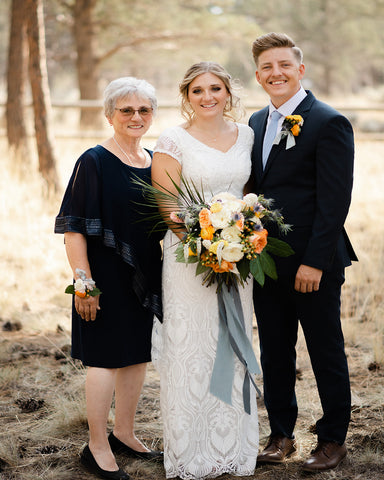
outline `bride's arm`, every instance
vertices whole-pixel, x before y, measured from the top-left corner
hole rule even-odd
[[[180,185],[181,165],[176,159],[164,153],[155,152],[153,156],[152,167],[151,171],[152,177],[152,183],[155,188],[170,192],[177,197],[178,193],[171,179],[179,186]],[[169,227],[178,237],[181,241],[186,232],[183,225],[172,222],[170,218],[170,213],[173,211],[177,211],[179,209],[176,199],[174,203],[167,200],[167,203],[163,202],[159,196],[158,199],[159,210],[164,220],[168,225]]]

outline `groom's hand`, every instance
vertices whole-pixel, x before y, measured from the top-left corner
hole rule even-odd
[[[322,275],[322,270],[302,264],[298,269],[295,280],[295,290],[302,293],[308,293],[319,290],[320,283]]]

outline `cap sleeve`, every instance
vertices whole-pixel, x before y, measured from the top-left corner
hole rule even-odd
[[[254,141],[254,131],[248,125],[237,123],[240,132],[242,132],[242,140],[245,145],[249,148],[252,148]]]
[[[163,153],[168,155],[177,160],[182,165],[182,152],[179,146],[180,142],[178,138],[177,134],[174,129],[167,129],[160,135],[155,146],[154,153]]]

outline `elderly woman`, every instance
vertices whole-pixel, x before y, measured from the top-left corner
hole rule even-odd
[[[147,449],[134,433],[134,418],[146,371],[146,365],[151,359],[151,334],[154,314],[161,318],[161,252],[159,235],[153,232],[152,207],[146,206],[142,190],[134,183],[137,177],[150,183],[152,152],[141,147],[141,138],[149,130],[157,105],[154,88],[145,81],[130,77],[113,80],[106,88],[104,102],[105,115],[114,131],[112,137],[83,153],[76,163],[55,224],[55,233],[64,233],[67,256],[75,278],[72,314],[72,357],[81,360],[87,368],[86,383],[86,400],[89,431],[89,443],[81,453],[81,462],[88,470],[105,479],[130,479],[129,475],[117,466],[113,452],[120,452],[132,457],[147,459],[162,459],[162,453]],[[107,437],[107,421],[114,393],[115,395],[115,429]]]

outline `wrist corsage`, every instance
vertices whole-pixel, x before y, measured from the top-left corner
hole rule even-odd
[[[301,130],[301,126],[303,125],[304,121],[301,115],[289,115],[285,117],[283,122],[281,131],[277,135],[273,143],[274,144],[279,144],[282,138],[287,137],[286,148],[287,150],[295,145],[295,137],[298,136]]]
[[[75,273],[80,277],[75,280],[75,283],[66,287],[65,292],[69,294],[74,294],[82,298],[99,295],[102,293],[96,286],[94,280],[90,278],[86,278],[86,274],[84,270],[76,268]]]

